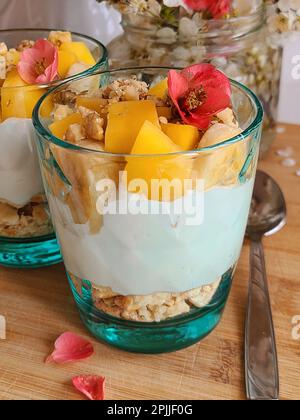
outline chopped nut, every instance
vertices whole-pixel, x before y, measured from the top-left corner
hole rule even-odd
[[[148,87],[146,83],[139,81],[135,78],[127,80],[119,79],[114,81],[109,85],[105,87],[100,90],[100,94],[102,98],[107,99],[112,103],[115,102],[133,100],[139,100],[146,99],[148,92]]]
[[[0,80],[5,80],[6,78],[6,59],[5,57],[0,55]]]
[[[3,42],[1,42],[0,45],[0,55],[6,55],[8,51],[7,45]]]
[[[53,117],[55,121],[59,121],[64,119],[70,115],[74,112],[68,105],[64,105],[58,104],[55,107],[54,114],[53,112]]]
[[[82,106],[79,106],[78,109],[83,118],[84,118],[91,114],[95,113],[96,112],[92,110]]]
[[[10,66],[16,66],[19,60],[20,54],[16,49],[11,49],[7,52],[6,56],[7,64],[8,68]]]
[[[54,95],[53,96],[53,103],[56,104],[69,105],[71,106],[75,104],[76,102],[77,94],[70,90],[65,90],[58,92]]]
[[[3,203],[0,202],[0,215],[1,225],[15,225],[17,224],[19,219],[18,214],[18,210],[14,208],[7,204]]]
[[[83,125],[86,131],[87,137],[94,140],[102,141],[104,138],[104,119],[101,117],[95,112],[89,114],[85,117],[83,121]]]
[[[0,202],[0,236],[16,238],[36,237],[46,235],[52,232],[53,230],[48,213],[44,204],[39,204],[29,203],[22,208],[17,209],[6,203]]]
[[[166,117],[159,117],[159,122],[162,124],[168,124],[168,121]]]
[[[83,128],[80,124],[72,124],[68,129],[65,136],[65,140],[71,143],[76,144],[80,143],[80,142],[86,138],[86,136],[85,132]]]
[[[66,32],[58,31],[51,31],[49,35],[48,39],[51,43],[55,45],[59,48],[62,44],[63,43],[68,42],[72,42],[72,36],[70,32],[64,31]]]
[[[139,100],[140,95],[138,90],[135,86],[131,85],[131,87],[129,84],[129,86],[125,88],[124,93],[124,98],[126,101],[135,100]]]
[[[33,47],[35,43],[36,42],[28,40],[24,40],[16,47],[17,51],[22,52],[25,50]]]

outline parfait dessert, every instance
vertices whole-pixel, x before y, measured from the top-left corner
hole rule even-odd
[[[262,116],[261,106],[254,95],[236,82],[232,82],[222,73],[210,64],[201,64],[189,67],[181,71],[158,68],[135,69],[114,71],[89,77],[85,82],[96,78],[99,87],[83,91],[74,98],[70,84],[63,85],[53,94],[56,110],[50,123],[43,115],[48,100],[41,101],[34,114],[34,123],[38,133],[40,158],[50,208],[72,289],[83,320],[95,336],[124,349],[142,352],[163,352],[186,347],[207,335],[218,323],[229,293],[231,282],[241,250],[251,199],[258,154]],[[61,100],[68,96],[72,97],[71,101]]]
[[[43,186],[34,139],[34,132],[31,119],[33,109],[38,101],[49,89],[62,80],[72,78],[76,75],[87,74],[92,70],[100,68],[100,64],[105,63],[106,54],[101,45],[94,41],[69,32],[53,31],[48,32],[36,30],[12,30],[10,31],[0,31],[0,243],[0,264],[16,266],[36,266],[58,262],[61,257],[55,240]],[[55,111],[54,105],[49,98],[43,115],[49,118]]]

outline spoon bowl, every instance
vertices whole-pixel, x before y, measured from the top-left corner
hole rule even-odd
[[[269,236],[276,233],[284,227],[286,223],[287,210],[285,200],[282,192],[278,184],[267,174],[261,171],[257,171],[257,174],[254,189],[247,229],[247,235],[249,238],[265,236]]]

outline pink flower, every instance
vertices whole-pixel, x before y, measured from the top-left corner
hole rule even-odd
[[[206,11],[210,13],[212,17],[217,19],[222,17],[229,13],[231,5],[231,0],[184,0],[184,1],[189,8],[195,11]]]
[[[58,48],[48,41],[43,39],[36,41],[36,42],[32,48],[25,49],[22,53],[17,68],[20,76],[27,84],[47,84],[55,80],[58,76]]]
[[[74,362],[86,359],[93,355],[94,351],[92,344],[88,341],[70,332],[66,332],[57,339],[55,343],[55,349],[53,353],[46,359],[46,363],[51,363],[53,362],[59,364]]]
[[[196,64],[185,69],[180,72],[173,70],[170,71],[168,77],[168,84],[169,94],[183,121],[187,124],[194,125],[199,129],[204,130],[208,128],[214,115],[230,106],[231,98],[231,88],[229,79],[225,75],[210,64]]]
[[[221,18],[230,12],[231,1],[229,0],[217,0],[210,2],[211,4],[208,9],[208,10],[211,14],[213,18],[217,19]]]
[[[97,401],[104,400],[105,386],[105,378],[100,376],[83,376],[85,375],[73,378],[73,384],[76,389],[83,394],[89,399],[93,401]]]

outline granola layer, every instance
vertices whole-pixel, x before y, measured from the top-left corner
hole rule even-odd
[[[17,208],[3,202],[0,202],[0,236],[12,238],[21,238],[45,236],[53,232],[53,229],[47,209],[44,196],[40,195],[32,198],[32,201],[22,208]]]
[[[221,277],[212,284],[181,293],[159,293],[143,296],[133,295],[135,296],[123,296],[116,293],[110,288],[104,287],[92,286],[92,296],[95,307],[101,311],[113,316],[126,320],[142,322],[159,322],[181,315],[187,314],[194,308],[202,308],[209,304],[212,300],[221,283]],[[82,280],[75,276],[69,273],[73,283],[80,295],[82,294]]]

